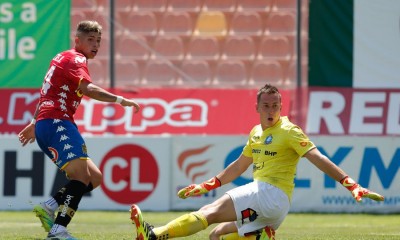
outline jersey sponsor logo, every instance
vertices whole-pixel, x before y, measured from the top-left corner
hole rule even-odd
[[[254,163],[253,166],[253,172],[257,171],[258,170],[262,170],[260,169],[264,168],[264,162],[260,162],[262,163]]]
[[[65,200],[64,203],[62,210],[61,208],[61,214],[59,214],[63,217],[67,216],[66,215],[71,201],[74,196],[70,195],[67,195]]]
[[[303,142],[305,141],[301,142],[300,141],[300,146],[305,147],[308,145],[308,142]]]
[[[79,89],[77,90],[76,91],[77,96],[81,98],[83,96],[83,92]]]
[[[276,152],[274,152],[266,150],[264,153],[266,156],[274,156],[278,153]]]
[[[261,153],[261,150],[259,149],[252,149],[252,153],[257,154]]]
[[[51,147],[48,147],[48,151],[49,150],[53,157],[50,159],[54,162],[56,162],[59,156],[59,155],[56,149]]]
[[[244,224],[246,222],[252,222],[256,220],[258,216],[257,212],[254,210],[250,208],[248,208],[242,211],[241,212],[242,219],[240,220],[242,220],[242,224]]]
[[[82,152],[85,154],[87,154],[87,146],[84,144],[82,144]]]
[[[45,101],[41,103],[41,106],[54,106],[54,102],[51,100],[47,100],[49,101]]]

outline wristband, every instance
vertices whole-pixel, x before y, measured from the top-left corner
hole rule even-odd
[[[36,123],[36,119],[32,119],[31,122],[31,124],[35,125]]]
[[[116,101],[114,102],[119,103],[121,103],[122,102],[124,98],[121,96],[117,96]]]
[[[207,189],[208,191],[212,190],[221,186],[221,182],[220,181],[217,177],[214,177],[210,179],[209,180],[204,182],[201,184],[203,188]]]
[[[345,177],[341,180],[340,181],[341,184],[350,191],[353,191],[354,189],[359,187],[359,184],[358,184],[351,178],[347,176]]]

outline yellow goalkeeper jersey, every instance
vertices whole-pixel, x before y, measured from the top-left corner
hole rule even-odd
[[[296,171],[296,167],[300,158],[309,151],[315,147],[314,143],[310,141],[308,137],[303,132],[301,128],[291,123],[287,117],[283,117],[273,126],[263,131],[261,125],[257,125],[251,130],[248,141],[243,150],[242,155],[253,158],[253,174],[254,180],[263,181],[275,186],[279,188],[287,194],[290,200],[291,200],[294,187],[294,179]]]

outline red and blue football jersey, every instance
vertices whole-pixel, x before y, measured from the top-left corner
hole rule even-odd
[[[74,121],[73,117],[81,101],[83,95],[79,88],[81,82],[84,81],[92,82],[87,67],[87,60],[85,56],[74,49],[68,50],[57,54],[52,60],[49,69],[44,79],[39,102],[39,112],[36,119],[38,120],[51,118],[54,119],[65,119]]]

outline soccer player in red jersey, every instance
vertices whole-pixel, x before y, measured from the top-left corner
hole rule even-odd
[[[75,239],[67,232],[67,226],[77,210],[82,196],[100,185],[102,178],[102,174],[98,168],[93,162],[88,155],[85,143],[74,121],[74,115],[84,95],[103,102],[115,102],[125,107],[134,107],[137,113],[141,108],[135,101],[111,93],[93,83],[89,73],[87,65],[88,59],[93,59],[97,54],[100,46],[102,26],[94,21],[82,21],[77,26],[74,48],[57,54],[52,60],[44,80],[38,104],[32,120],[19,134],[19,139],[23,146],[36,140],[43,152],[56,164],[58,168],[66,173],[69,182],[63,187],[50,199],[35,206],[34,210],[48,233],[47,239]],[[54,215],[58,211],[57,216]]]

